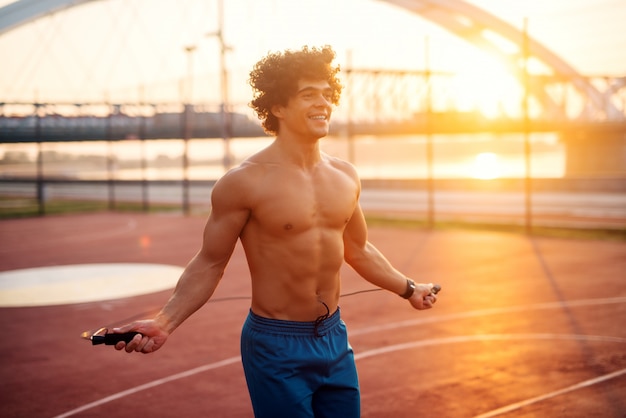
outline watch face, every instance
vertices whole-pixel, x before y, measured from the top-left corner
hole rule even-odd
[[[411,281],[410,285],[411,291],[411,295],[409,297],[413,295],[415,293],[416,287],[416,283],[412,281]]]

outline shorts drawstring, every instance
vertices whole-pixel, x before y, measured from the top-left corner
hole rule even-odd
[[[319,333],[319,327],[322,323],[324,321],[329,317],[330,313],[328,305],[322,301],[320,301],[326,309],[326,313],[317,317],[315,321],[314,322],[314,332],[316,337],[320,337],[324,335]]]

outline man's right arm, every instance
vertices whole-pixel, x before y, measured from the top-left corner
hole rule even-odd
[[[249,211],[245,203],[245,194],[238,178],[240,175],[229,173],[217,182],[212,193],[212,210],[204,229],[201,248],[190,261],[183,272],[169,300],[153,320],[140,321],[112,330],[120,333],[134,331],[141,333],[127,344],[121,342],[114,347],[119,350],[134,351],[148,353],[158,350],[165,342],[168,336],[190,316],[207,302],[214,292],[222,277],[240,234],[248,219]]]

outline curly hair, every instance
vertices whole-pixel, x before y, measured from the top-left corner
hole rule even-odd
[[[335,57],[335,51],[328,45],[320,48],[304,46],[300,51],[287,50],[283,52],[270,53],[256,64],[250,74],[249,83],[253,89],[254,94],[250,106],[255,112],[260,120],[265,131],[269,134],[275,135],[279,132],[278,119],[272,114],[271,109],[274,105],[286,105],[288,101],[297,91],[299,79],[323,79],[327,81],[332,91],[331,102],[335,105],[339,103],[342,86],[337,74],[340,70],[339,66],[330,65]]]

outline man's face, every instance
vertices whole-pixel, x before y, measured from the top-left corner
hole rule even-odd
[[[326,80],[315,80],[303,79],[299,81],[297,90],[293,97],[290,98],[286,106],[278,106],[274,113],[280,119],[280,130],[281,134],[285,130],[316,140],[327,135],[329,131],[329,126],[332,109],[332,90]]]

